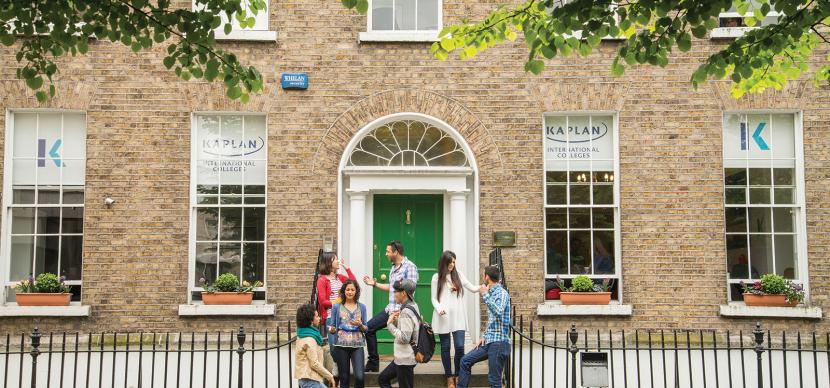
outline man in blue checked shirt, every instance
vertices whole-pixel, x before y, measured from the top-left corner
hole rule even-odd
[[[484,360],[488,360],[488,380],[490,387],[501,388],[501,379],[503,370],[511,350],[509,338],[510,326],[510,296],[505,288],[500,283],[500,273],[498,267],[488,265],[485,269],[484,280],[485,284],[480,287],[480,293],[487,308],[488,314],[487,326],[482,338],[478,342],[475,349],[464,355],[461,364],[458,381],[457,388],[468,388],[471,371],[473,365]]]
[[[418,270],[415,264],[408,260],[404,255],[404,247],[400,241],[392,240],[386,247],[386,255],[388,259],[392,264],[388,279],[388,284],[379,284],[376,279],[366,276],[362,277],[365,284],[389,292],[389,302],[382,312],[376,314],[368,321],[367,325],[366,340],[368,357],[364,372],[377,372],[379,369],[379,358],[377,340],[377,331],[386,327],[389,316],[392,312],[400,311],[400,304],[395,303],[394,290],[389,286],[396,282],[408,279],[417,284],[418,278]]]

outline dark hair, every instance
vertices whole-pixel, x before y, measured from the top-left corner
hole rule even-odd
[[[312,326],[315,315],[317,312],[314,306],[310,304],[303,304],[297,309],[296,318],[297,328],[308,327]]]
[[[405,254],[404,253],[404,249],[403,245],[400,241],[396,240],[393,240],[387,244],[387,246],[391,247],[392,251],[395,252],[399,253],[401,255]]]
[[[361,289],[357,281],[353,279],[349,279],[343,282],[339,292],[340,300],[341,298],[341,303],[345,303],[347,299],[345,294],[346,286],[349,285],[354,285],[356,293],[355,294],[355,302],[359,301]]]
[[[499,282],[500,280],[500,272],[498,267],[496,266],[487,266],[484,270],[485,275],[489,277],[493,282]]]
[[[337,256],[335,252],[324,252],[322,255],[319,265],[320,265],[319,269],[319,273],[323,275],[329,275],[333,270],[333,264],[334,260]]]
[[[457,257],[454,252],[447,250],[442,253],[438,263],[438,272],[437,295],[438,301],[440,302],[441,293],[445,284],[446,275],[449,273],[451,281],[458,291],[458,297],[463,296],[463,289],[457,269],[454,267],[452,271],[448,271],[449,264]]]

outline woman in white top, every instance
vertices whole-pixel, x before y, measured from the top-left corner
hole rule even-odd
[[[431,286],[431,298],[434,309],[432,327],[435,333],[439,335],[441,347],[441,357],[447,380],[447,388],[455,388],[461,360],[464,355],[464,342],[467,325],[466,316],[466,309],[463,299],[464,288],[471,292],[479,292],[479,288],[472,284],[461,274],[456,269],[456,255],[450,251],[444,251],[438,263],[438,272],[432,277]],[[450,357],[450,346],[451,342],[455,350],[455,373],[453,373]],[[449,340],[452,335],[452,342]]]

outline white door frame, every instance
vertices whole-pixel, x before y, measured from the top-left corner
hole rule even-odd
[[[373,194],[444,194],[443,248],[455,250],[459,257],[458,267],[472,283],[477,283],[480,279],[479,210],[478,169],[472,150],[460,134],[444,121],[423,114],[405,112],[382,117],[361,128],[352,138],[343,153],[338,170],[338,225],[337,248],[358,278],[372,273],[373,214]],[[426,168],[406,167],[348,167],[349,157],[361,139],[372,130],[385,123],[399,120],[415,120],[429,123],[442,130],[453,138],[464,151],[471,167],[430,167]],[[477,338],[480,330],[480,297],[469,292],[466,297],[469,338]],[[361,299],[370,312],[377,311],[384,306],[373,306],[371,292],[363,292]],[[433,306],[421,306],[422,310]]]

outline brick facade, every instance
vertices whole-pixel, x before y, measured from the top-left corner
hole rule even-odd
[[[1,318],[0,332],[26,330],[36,321],[44,330],[119,330],[176,331],[229,329],[242,324],[256,330],[272,328],[277,321],[292,320],[296,305],[307,299],[316,255],[322,236],[337,236],[337,166],[351,135],[376,118],[395,112],[419,112],[444,120],[459,131],[472,148],[480,167],[480,263],[486,264],[494,230],[515,230],[518,247],[503,250],[517,313],[532,317],[543,299],[544,257],[543,165],[540,133],[543,113],[562,111],[617,111],[619,119],[622,267],[625,302],[633,305],[632,317],[542,318],[546,326],[563,328],[573,322],[592,328],[747,328],[757,320],[720,318],[718,308],[727,301],[723,203],[722,112],[740,109],[789,109],[803,111],[807,228],[811,304],[830,309],[830,226],[824,221],[830,210],[830,142],[830,88],[797,81],[784,90],[732,100],[726,82],[710,82],[693,91],[688,80],[696,65],[725,42],[697,40],[691,53],[673,54],[668,67],[630,67],[622,78],[611,77],[610,66],[619,43],[607,40],[587,58],[558,58],[547,62],[546,72],[537,77],[522,70],[526,52],[522,42],[492,48],[469,61],[432,59],[428,43],[357,43],[367,20],[334,1],[271,1],[270,24],[280,34],[277,42],[227,42],[218,44],[237,53],[244,63],[256,65],[266,78],[266,90],[246,104],[226,100],[220,85],[180,81],[161,65],[163,47],[135,54],[126,47],[106,41],[93,42],[86,56],[61,59],[56,98],[40,106],[22,82],[15,79],[15,47],[0,50],[0,107],[5,111],[24,108],[75,109],[87,113],[86,203],[84,226],[83,303],[93,307],[90,318]],[[267,113],[268,131],[267,276],[268,302],[276,304],[277,316],[272,318],[178,317],[177,306],[187,301],[191,113],[215,111]],[[447,0],[444,6],[444,23],[453,23],[464,17],[481,18],[495,2]],[[772,329],[829,330],[830,320],[757,319]],[[278,86],[280,72],[308,72],[311,87],[306,91],[284,91]],[[102,205],[106,195],[117,199],[112,209]],[[0,115],[0,144],[8,129]]]

